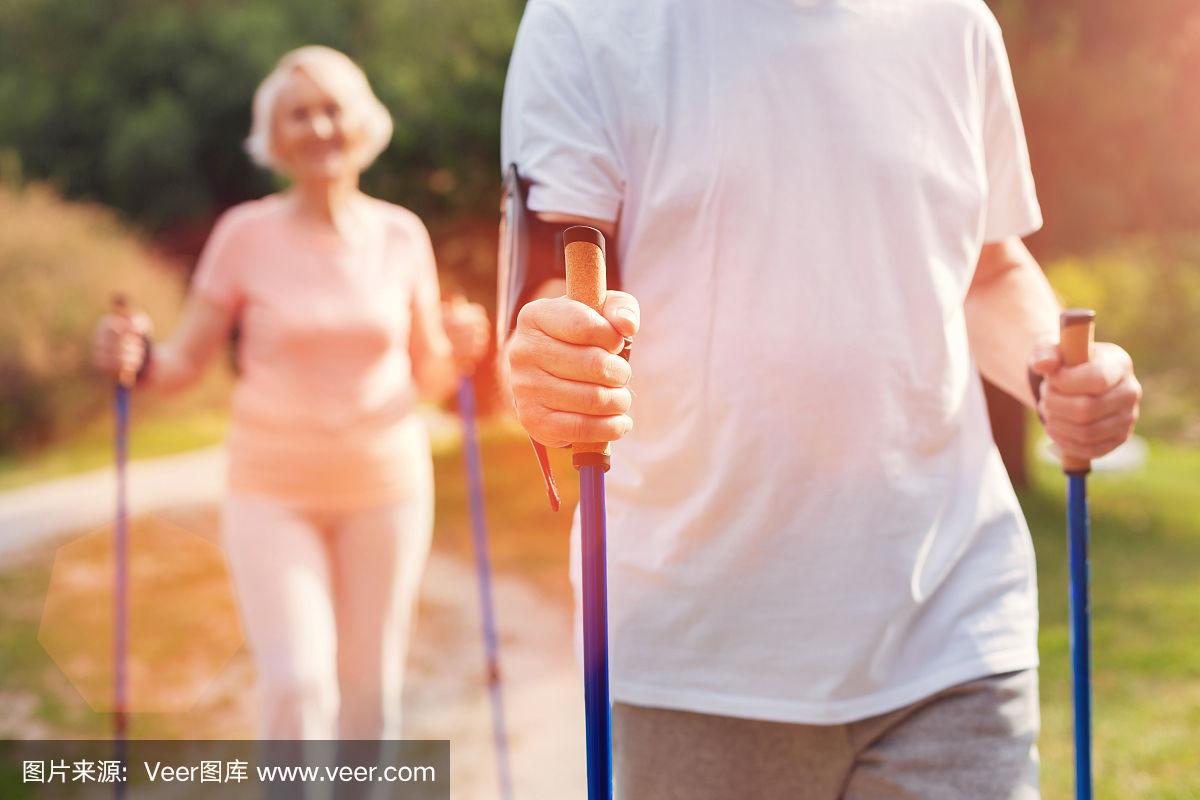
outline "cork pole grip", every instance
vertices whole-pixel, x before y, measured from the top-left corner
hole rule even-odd
[[[1087,362],[1090,358],[1092,346],[1094,340],[1095,312],[1088,309],[1068,309],[1060,315],[1060,338],[1059,349],[1064,366],[1076,366]],[[1061,462],[1065,473],[1087,473],[1090,469],[1090,460],[1064,457]]]
[[[606,266],[603,234],[594,228],[586,226],[572,226],[563,232],[567,296],[571,299],[582,303],[597,311],[602,308],[606,295]],[[596,453],[608,458],[611,444],[605,443],[572,443],[572,449],[576,454]]]

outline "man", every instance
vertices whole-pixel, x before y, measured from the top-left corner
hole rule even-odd
[[[1142,393],[1124,350],[1101,342],[1088,366],[1062,368],[1056,354],[1058,303],[1021,239],[1042,224],[1007,58],[996,21],[979,0],[530,0],[518,34],[505,93],[502,154],[529,181],[528,207],[545,221],[590,223],[608,234],[626,293],[611,291],[600,315],[562,297],[562,281],[547,281],[521,313],[507,352],[516,412],[531,436],[547,445],[619,439],[608,480],[611,663],[617,791],[621,798],[1005,798],[1037,798],[1036,588],[1031,540],[989,430],[978,372],[1038,411],[1065,454],[1096,458],[1129,437]],[[614,354],[636,333],[632,367]],[[1029,375],[1044,379],[1035,398]]]

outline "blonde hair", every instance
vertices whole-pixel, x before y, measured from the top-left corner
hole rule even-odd
[[[246,151],[257,165],[280,172],[285,170],[274,149],[272,118],[279,93],[295,71],[302,71],[340,104],[348,115],[358,116],[365,130],[364,140],[356,155],[359,168],[365,170],[385,148],[393,134],[393,122],[386,108],[373,92],[364,71],[351,59],[340,51],[322,45],[308,45],[286,53],[258,87],[253,98],[251,131],[245,142]]]

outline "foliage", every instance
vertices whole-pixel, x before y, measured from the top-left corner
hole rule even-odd
[[[68,196],[101,200],[154,227],[214,215],[220,208],[269,190],[272,178],[251,168],[240,144],[248,131],[253,89],[285,51],[306,43],[323,43],[346,51],[364,66],[377,92],[396,118],[396,138],[366,179],[367,189],[433,214],[493,207],[485,188],[495,185],[500,99],[504,73],[520,10],[514,0],[289,0],[286,4],[268,0],[105,0],[81,3],[74,0],[14,0],[0,5],[0,146],[18,153],[29,176],[51,180]]]
[[[475,298],[491,297],[499,112],[506,64],[523,4],[518,0],[98,0],[8,0],[0,5],[0,183],[48,180],[70,198],[100,201],[118,209],[125,218],[159,231],[158,242],[190,238],[191,246],[220,208],[273,189],[273,177],[251,167],[242,149],[253,90],[282,53],[303,43],[320,42],[342,49],[360,61],[396,121],[395,139],[363,180],[368,191],[412,207],[431,221],[445,271]],[[1200,104],[1192,102],[1191,86],[1200,75],[1200,7],[1192,0],[1132,4],[1119,0],[988,0],[1004,29],[1026,125],[1047,227],[1030,241],[1038,255],[1060,261],[1050,270],[1068,298],[1100,304],[1102,336],[1127,344],[1148,382],[1147,429],[1199,438],[1193,418],[1199,384],[1193,371],[1200,249],[1126,248],[1120,241],[1176,241],[1200,229],[1200,160],[1192,151],[1200,136]],[[11,443],[6,423],[0,423],[0,447]],[[1066,253],[1101,253],[1073,262]]]
[[[1200,240],[1192,238],[1166,241],[1132,240],[1088,258],[1066,257],[1047,265],[1050,280],[1066,305],[1089,307],[1097,309],[1097,338],[1118,343],[1130,352],[1146,391],[1139,429],[1145,433],[1190,441],[1200,441],[1200,364],[1195,357],[1200,351],[1200,274]]]
[[[183,289],[179,274],[154,258],[134,236],[122,228],[112,213],[99,208],[64,202],[44,187],[34,186],[19,192],[0,189],[0,294],[5,300],[5,314],[0,317],[0,453],[49,441],[78,428],[107,404],[109,393],[90,368],[91,332],[98,318],[107,308],[112,292],[136,290],[137,301],[158,323],[169,325],[176,315]]]
[[[1200,228],[1200,158],[1196,157],[1195,142],[1200,140],[1200,105],[1195,102],[1195,82],[1200,79],[1200,6],[1193,0],[1158,0],[1152,3],[1132,3],[1127,0],[989,0],[1003,28],[1027,132],[1039,195],[1045,211],[1046,228],[1033,239],[1033,247],[1043,255],[1088,250],[1135,234],[1174,234]]]
[[[153,227],[208,220],[223,207],[269,190],[272,177],[250,167],[242,149],[253,89],[281,54],[299,44],[322,42],[346,51],[362,64],[397,121],[395,140],[366,179],[367,189],[432,217],[494,214],[499,113],[505,69],[523,4],[520,0],[95,0],[10,0],[0,6],[0,147],[17,154],[31,178],[52,180],[67,196],[100,200]],[[1041,256],[1085,251],[1137,233],[1170,234],[1200,228],[1200,163],[1191,150],[1200,136],[1200,104],[1193,102],[1191,86],[1200,76],[1200,8],[1191,0],[1135,4],[1120,0],[988,0],[1005,30],[1047,223],[1032,245]]]

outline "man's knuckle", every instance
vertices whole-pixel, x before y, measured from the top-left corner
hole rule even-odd
[[[611,355],[599,348],[589,348],[586,360],[585,369],[587,378],[599,383],[607,382],[609,374],[609,367],[608,360]]]
[[[555,346],[555,342],[548,336],[538,331],[533,331],[526,334],[521,345],[523,364],[528,368],[545,370],[554,360],[558,352]]]
[[[616,412],[623,414],[630,410],[632,403],[632,393],[626,388],[622,387],[613,391],[613,398]]]
[[[1085,422],[1091,418],[1094,412],[1094,401],[1092,397],[1085,395],[1081,395],[1073,398],[1070,403],[1070,420],[1081,423]]]
[[[608,406],[608,390],[604,386],[592,384],[587,386],[584,392],[584,400],[585,412],[593,415],[605,413]]]
[[[521,331],[517,331],[507,349],[507,359],[511,367],[523,366],[529,362],[531,347],[528,335]]]
[[[587,314],[585,307],[572,307],[569,314],[565,316],[564,320],[566,333],[571,342],[582,343],[589,343],[596,338],[596,332],[594,320]]]
[[[625,430],[625,422],[622,416],[618,416],[604,417],[603,424],[604,432],[603,441],[614,441],[621,438],[624,434]]]
[[[540,329],[551,307],[550,299],[540,298],[527,303],[519,310],[517,318],[517,326],[518,330]]]
[[[537,432],[540,438],[561,439],[561,426],[558,413],[546,408],[531,409],[529,413],[530,424],[527,429]]]
[[[549,434],[553,434],[553,423],[545,409],[536,403],[526,401],[514,403],[518,419],[524,429],[536,438],[541,438]]]
[[[564,438],[572,442],[584,442],[589,440],[590,431],[588,430],[590,420],[582,415],[571,413],[563,413],[562,418],[563,422]]]
[[[624,413],[628,407],[621,389],[604,386],[595,386],[593,413],[607,415]]]
[[[629,367],[627,362],[615,354],[604,352],[600,359],[598,375],[606,385],[617,387],[623,386],[628,382],[629,374]]]

